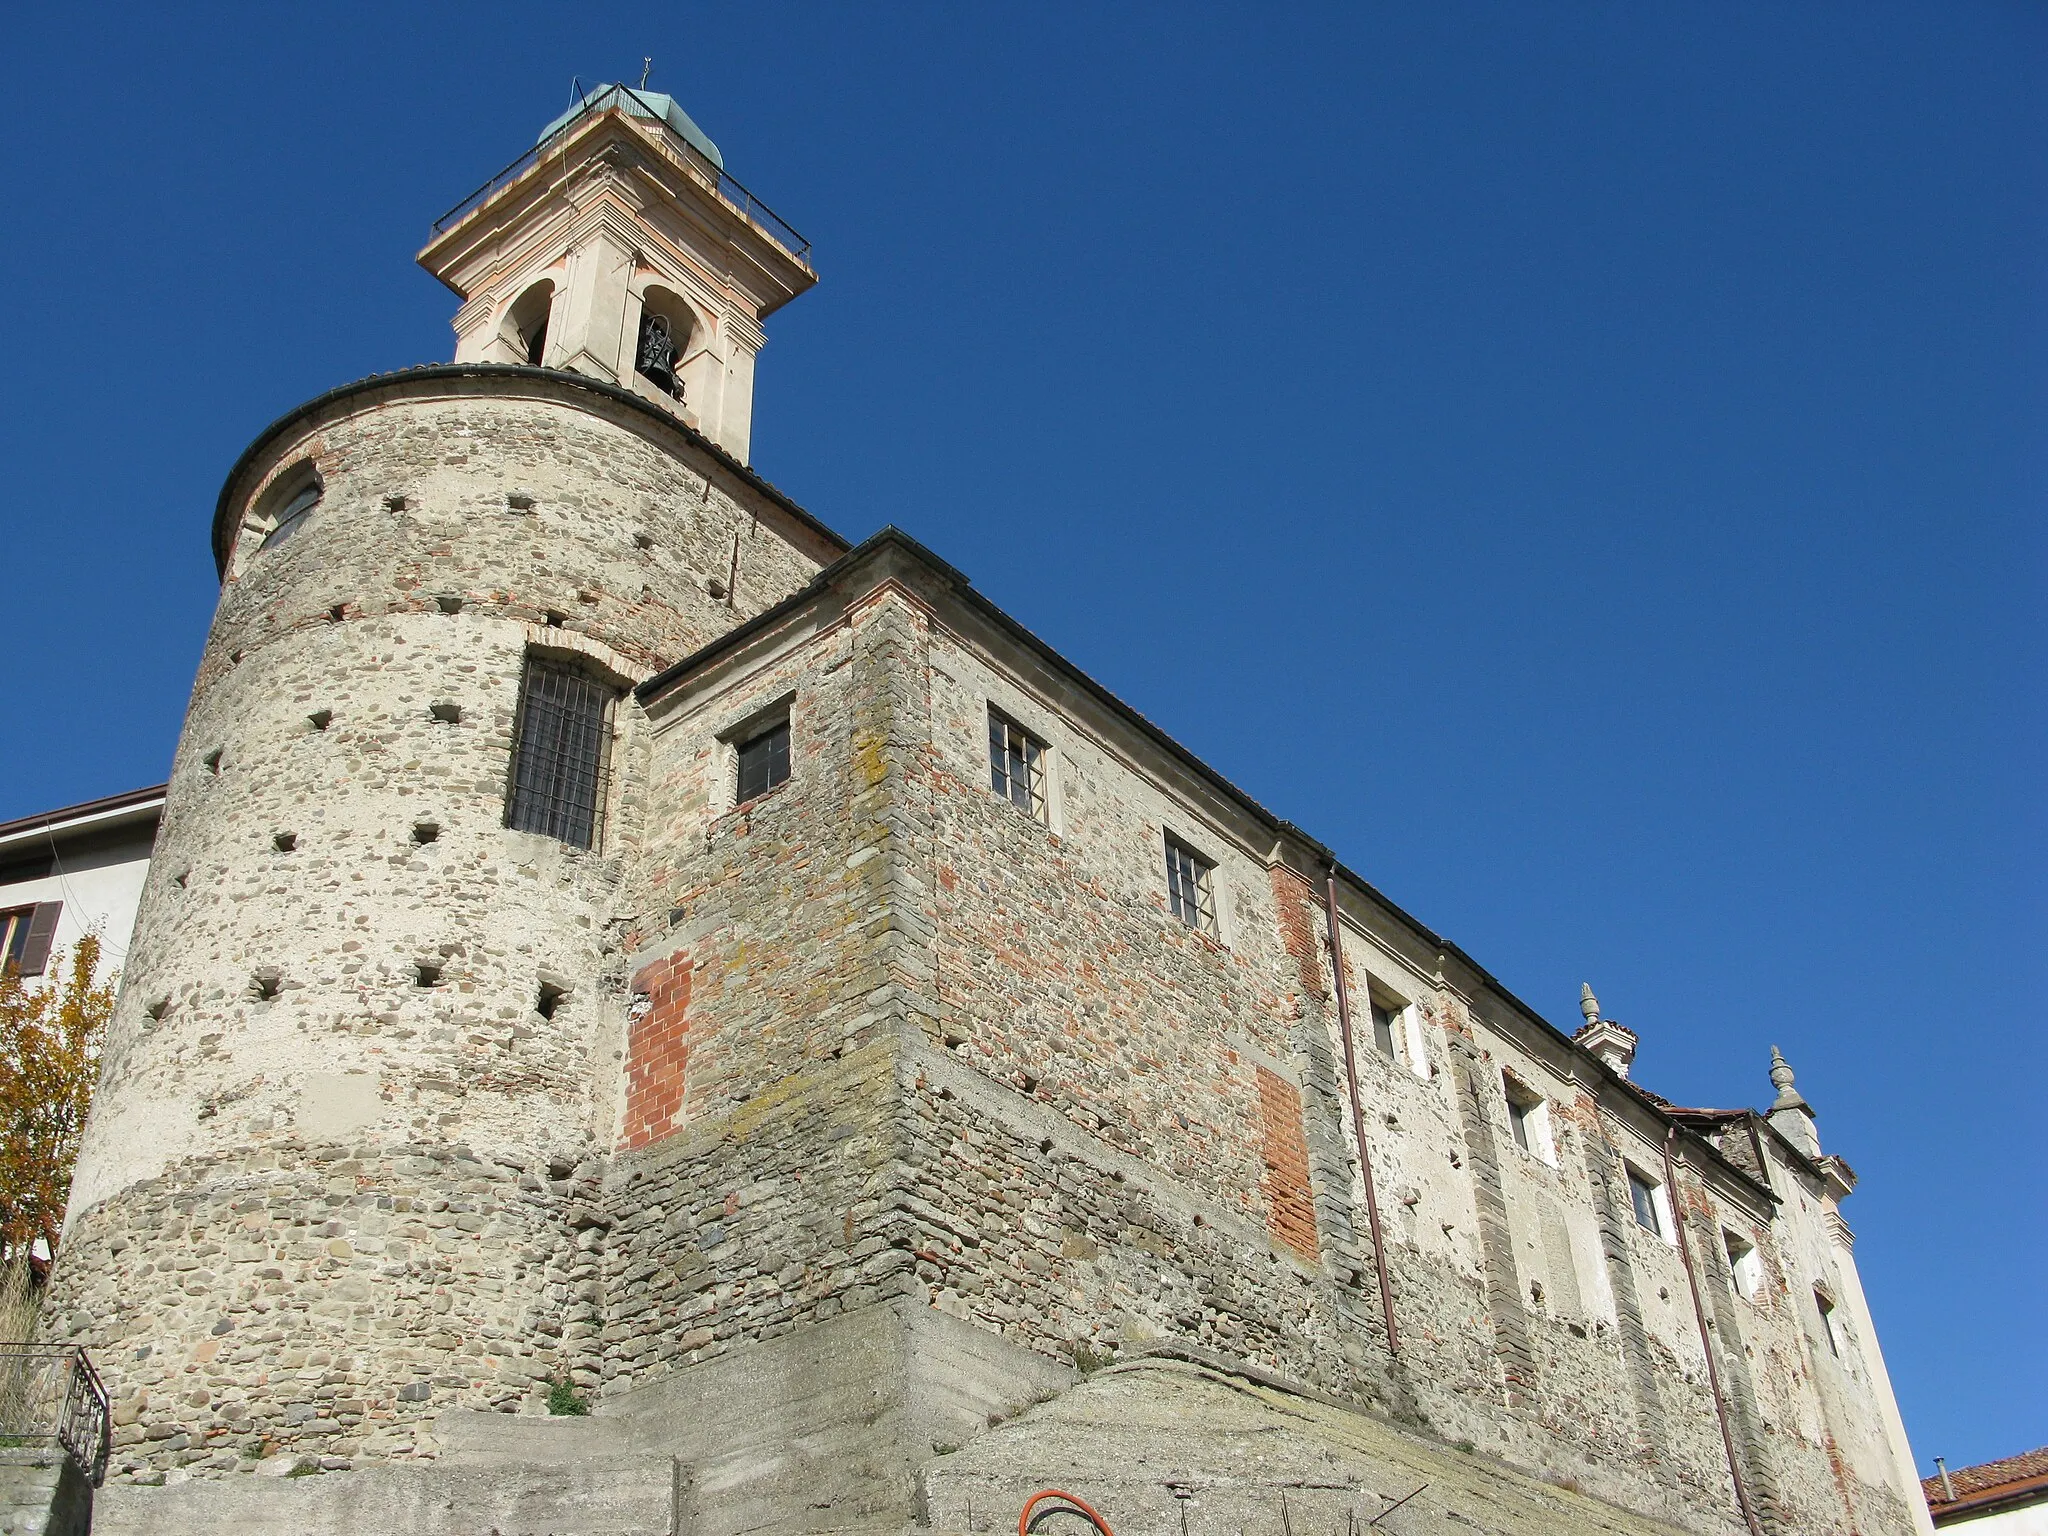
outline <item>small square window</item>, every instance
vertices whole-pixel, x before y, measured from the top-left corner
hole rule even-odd
[[[993,791],[1042,824],[1048,822],[1044,766],[1045,744],[1008,717],[991,707],[988,713],[991,784]]]
[[[1760,1259],[1753,1244],[1735,1233],[1723,1229],[1724,1246],[1735,1287],[1740,1295],[1747,1299],[1754,1299],[1760,1291],[1762,1276]]]
[[[787,781],[790,776],[790,724],[785,718],[757,732],[737,745],[737,802],[743,804]]]
[[[1397,1034],[1402,1022],[1403,1008],[1387,1004],[1377,998],[1372,998],[1369,1005],[1375,1043],[1381,1052],[1391,1059],[1398,1059]]]
[[[1630,1167],[1628,1178],[1633,1214],[1638,1225],[1660,1238],[1667,1236],[1661,1210],[1661,1186]]]
[[[1214,864],[1168,833],[1165,837],[1166,872],[1170,905],[1173,914],[1189,927],[1213,936],[1218,932],[1213,887]]]

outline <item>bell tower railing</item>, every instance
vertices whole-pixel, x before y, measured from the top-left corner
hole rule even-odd
[[[721,168],[689,159],[657,135],[662,151],[679,166],[711,187],[721,200],[800,260],[807,258],[811,243],[735,178]],[[574,114],[548,138],[522,154],[434,222],[431,233],[437,237],[470,213],[497,191],[538,162],[550,146],[588,116],[607,109],[614,90],[638,97],[638,93],[622,84],[585,93],[577,86],[582,103]]]

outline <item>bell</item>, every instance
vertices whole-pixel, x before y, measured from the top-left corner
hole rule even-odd
[[[671,396],[680,396],[681,390],[674,371],[676,349],[666,318],[659,315],[648,315],[642,317],[636,363],[636,370]]]

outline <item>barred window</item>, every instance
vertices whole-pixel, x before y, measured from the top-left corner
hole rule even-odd
[[[1042,824],[1048,820],[1044,770],[1045,744],[1015,722],[991,707],[988,713],[991,783],[993,791]]]
[[[1213,935],[1218,933],[1212,879],[1214,864],[1168,833],[1164,839],[1169,899],[1173,914],[1191,928]]]
[[[507,827],[550,835],[574,846],[589,848],[597,846],[608,785],[610,718],[614,691],[572,663],[529,655],[526,664],[515,727],[511,782],[505,819]]]
[[[789,779],[791,772],[789,721],[785,718],[742,741],[736,749],[737,765],[736,801],[742,804],[759,796]]]

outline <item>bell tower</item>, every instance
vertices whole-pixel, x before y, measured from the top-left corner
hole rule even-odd
[[[755,357],[765,340],[761,320],[817,282],[804,240],[725,172],[720,151],[670,96],[613,83],[591,91],[541,132],[536,147],[439,221],[418,261],[464,300],[455,318],[456,360],[571,370],[631,390],[681,418],[744,463],[749,457]]]

